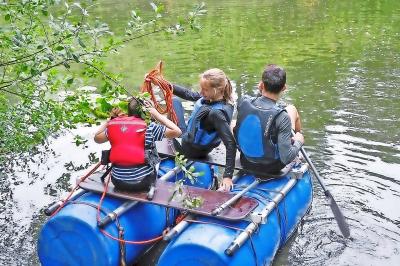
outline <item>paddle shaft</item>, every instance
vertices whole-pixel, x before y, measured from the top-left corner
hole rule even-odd
[[[311,160],[308,156],[303,147],[301,147],[300,151],[306,160],[314,174],[314,175],[322,188],[326,197],[330,200],[330,207],[333,213],[340,230],[342,234],[346,238],[350,236],[350,233],[349,226],[346,221],[345,218],[340,209],[329,190],[327,189],[320,176],[314,165]]]
[[[314,165],[309,157],[306,153],[303,147],[301,147],[300,151],[309,165],[314,174],[318,181],[324,191],[325,194],[330,194],[328,189],[327,189],[320,176]]]
[[[301,147],[300,150],[302,154],[306,160],[314,174],[318,181],[324,191],[325,195],[331,195],[329,191],[326,187],[321,178],[317,170],[309,157],[303,147]],[[295,134],[294,130],[292,130],[292,135],[294,136]]]

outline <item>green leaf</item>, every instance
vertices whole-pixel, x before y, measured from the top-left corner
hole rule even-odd
[[[159,4],[157,7],[156,13],[160,14],[161,13],[163,12],[165,8],[163,4]]]
[[[155,3],[151,2],[150,4],[152,8],[156,13],[157,11],[157,5]]]
[[[71,78],[67,80],[67,84],[70,85],[74,82],[74,78]]]
[[[38,69],[36,68],[31,68],[31,70],[30,71],[32,76],[36,75],[38,73]]]
[[[6,21],[10,21],[11,17],[11,16],[8,12],[5,16],[5,19]]]
[[[62,46],[57,46],[56,49],[58,51],[64,50],[64,47]]]
[[[29,67],[25,64],[23,64],[21,68],[21,69],[23,72],[27,72],[28,68]]]
[[[79,62],[79,58],[76,54],[72,54],[72,56],[75,62],[79,63],[80,61]]]
[[[79,45],[83,48],[86,48],[86,46],[82,40],[82,39],[78,37],[78,41]]]
[[[128,108],[128,102],[124,101],[122,101],[118,103],[118,107],[124,111],[125,112],[127,112]]]

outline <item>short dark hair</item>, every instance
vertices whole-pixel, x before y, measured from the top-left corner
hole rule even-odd
[[[131,98],[128,104],[128,116],[133,116],[140,117],[140,108],[138,100],[134,98]]]
[[[271,64],[267,65],[262,75],[262,81],[264,85],[265,89],[265,90],[274,93],[279,93],[284,87],[286,83],[286,71],[281,67],[274,64]]]

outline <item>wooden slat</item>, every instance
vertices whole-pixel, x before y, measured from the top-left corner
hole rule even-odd
[[[185,208],[182,203],[182,198],[174,197],[171,201],[171,197],[175,189],[175,184],[173,183],[160,180],[157,180],[155,193],[153,198],[151,201],[147,200],[147,192],[136,192],[122,191],[115,189],[112,183],[109,184],[107,195],[109,196],[160,205],[188,211],[195,214],[210,216],[212,211],[235,195],[233,194],[225,192],[215,191],[188,186],[183,186],[183,191],[192,197],[200,197],[203,199],[203,203],[199,208],[193,209]],[[257,207],[258,203],[255,199],[243,197],[231,206],[215,217],[226,220],[239,220],[243,219],[253,210]],[[81,188],[98,193],[102,193],[104,190],[104,186],[98,178],[89,177],[83,182],[79,184]]]

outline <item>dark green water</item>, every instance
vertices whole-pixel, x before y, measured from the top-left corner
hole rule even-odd
[[[202,19],[203,29],[200,33],[189,32],[180,37],[156,35],[131,43],[109,60],[108,68],[126,75],[125,83],[135,89],[143,82],[143,75],[162,59],[165,65],[165,76],[169,81],[191,86],[196,85],[199,73],[210,67],[218,67],[224,70],[232,80],[238,96],[254,92],[264,66],[268,63],[275,63],[287,68],[288,90],[284,97],[287,102],[295,103],[301,113],[306,141],[306,148],[350,224],[352,237],[346,241],[341,237],[323,193],[316,182],[313,207],[296,234],[276,257],[275,265],[400,265],[400,112],[400,2],[395,0],[383,1],[321,1],[311,0],[289,1],[250,1],[229,0],[225,1],[206,1],[208,15]],[[1,174],[0,223],[1,234],[0,243],[0,261],[2,265],[38,265],[36,253],[36,237],[45,218],[40,212],[42,208],[65,193],[71,182],[86,170],[78,171],[63,166],[71,161],[76,166],[88,163],[88,154],[102,150],[91,139],[95,128],[81,128],[49,140],[49,146],[41,148],[42,152],[34,157],[35,163],[22,156],[21,163],[10,168],[8,174]],[[103,0],[95,7],[95,15],[108,22],[114,31],[121,32],[131,9],[137,6],[147,12],[150,8],[146,3]],[[192,6],[193,1],[166,1],[166,10],[173,18]],[[89,139],[87,148],[83,151],[72,144],[73,132]]]

